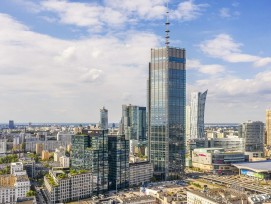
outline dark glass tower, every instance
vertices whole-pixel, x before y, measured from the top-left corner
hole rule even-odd
[[[151,49],[151,61],[149,65],[148,94],[148,128],[149,150],[149,158],[154,167],[154,173],[156,177],[164,180],[179,178],[184,170],[185,156],[185,111],[186,79],[185,60],[186,62],[185,50],[183,49],[165,46],[167,47],[163,48]],[[168,45],[168,40],[166,44]]]
[[[101,130],[95,129],[93,130],[88,130],[85,134],[77,135],[72,135],[72,141],[71,164],[71,169],[81,170],[83,169],[91,171],[93,176],[94,193],[98,193],[97,194],[106,192],[108,189],[108,130]]]
[[[123,189],[129,187],[129,140],[125,140],[125,135],[109,135],[108,138],[108,153],[109,171],[108,178],[109,184],[108,186],[110,190]]]

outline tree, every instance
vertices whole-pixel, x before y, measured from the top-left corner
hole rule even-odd
[[[27,197],[35,196],[36,194],[36,192],[32,190],[29,190],[26,194]]]

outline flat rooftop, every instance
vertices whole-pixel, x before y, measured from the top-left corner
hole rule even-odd
[[[250,170],[256,172],[270,172],[271,174],[271,160],[268,160],[266,161],[249,162],[239,163],[231,164],[234,166],[238,168],[239,169],[245,169]]]

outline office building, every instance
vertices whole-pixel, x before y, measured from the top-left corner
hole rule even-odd
[[[198,149],[194,149],[192,152],[192,165],[194,168],[198,168],[207,172],[215,173],[220,174],[228,173],[232,173],[236,170],[235,169],[231,164],[244,162],[247,161],[247,156],[242,152],[227,152],[222,148],[200,148]]]
[[[92,193],[95,187],[95,180],[92,175],[90,171],[80,170],[76,171],[76,170],[67,171],[69,170],[50,170],[48,174],[44,178],[45,191],[47,195],[46,197],[49,198],[49,203],[60,203],[73,201],[88,198],[92,196]]]
[[[265,143],[267,146],[271,146],[271,109],[267,109],[269,110],[266,110],[266,136]]]
[[[130,163],[129,166],[129,178],[130,186],[138,186],[151,181],[151,179],[153,176],[153,166],[150,162],[146,161],[147,162],[142,162]]]
[[[223,148],[225,151],[229,152],[233,152],[237,151],[240,152],[244,152],[244,139],[236,136],[231,136],[233,137],[221,138],[211,138],[209,141],[210,145],[209,147],[219,148]]]
[[[121,134],[124,134],[127,140],[147,141],[146,140],[146,107],[142,107],[133,105],[129,104],[131,105],[122,105],[122,116],[120,126],[119,125]]]
[[[108,128],[108,111],[104,106],[101,110],[100,108],[100,128],[104,130],[107,130]]]
[[[207,93],[207,89],[204,93],[198,92],[192,92],[191,95],[190,114],[190,139],[203,138],[204,136],[204,119],[205,105]]]
[[[246,154],[250,156],[250,160],[253,157],[261,157],[263,156],[264,148],[264,123],[259,121],[249,121],[245,123],[244,122],[241,126],[240,124],[239,135],[239,136],[244,139],[244,150],[246,153]]]
[[[78,170],[83,169],[91,171],[93,176],[97,181],[97,188],[95,193],[99,194],[107,191],[108,187],[108,130],[94,129],[90,129],[92,130],[87,130],[84,134],[78,135],[73,135],[72,138],[71,164],[71,168]]]
[[[170,179],[176,179],[181,176],[184,170],[185,160],[185,112],[186,80],[185,62],[186,58],[184,49],[175,48],[166,46],[167,47],[152,49],[151,52],[151,61],[149,65],[148,92],[148,98],[147,102],[148,106],[148,128],[149,150],[149,158],[154,167],[154,174],[157,178],[165,180]]]
[[[192,151],[197,148],[208,148],[209,146],[209,144],[208,139],[202,138],[198,138],[196,139],[191,139],[186,142],[186,166],[188,167],[192,167]]]
[[[109,169],[108,180],[109,184],[108,188],[111,190],[122,189],[129,187],[129,140],[125,140],[125,135],[108,135],[108,159]]]
[[[8,124],[9,129],[15,129],[15,125],[13,120],[9,120],[9,126]]]

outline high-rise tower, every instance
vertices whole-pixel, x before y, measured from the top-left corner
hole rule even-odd
[[[108,111],[104,106],[101,110],[100,108],[100,125],[101,129],[105,129],[104,130],[108,129]]]
[[[148,92],[148,128],[149,150],[149,158],[154,167],[154,173],[156,177],[166,180],[180,177],[184,169],[185,157],[185,111],[186,79],[186,72],[185,65],[186,61],[185,50],[180,48],[169,47],[169,30],[168,13],[167,11],[166,32],[166,47],[151,49],[151,61],[149,65]]]
[[[266,136],[265,143],[267,146],[271,146],[271,109],[267,109],[269,110],[266,110]]]
[[[142,107],[133,105],[129,104],[131,105],[122,105],[122,116],[120,124],[120,129],[122,134],[125,134],[125,138],[128,140],[132,140],[145,141],[146,139],[146,107]]]
[[[191,95],[190,115],[190,137],[189,139],[203,138],[204,136],[204,121],[205,105],[207,93],[208,90],[207,89],[204,93],[198,92],[192,92]]]

